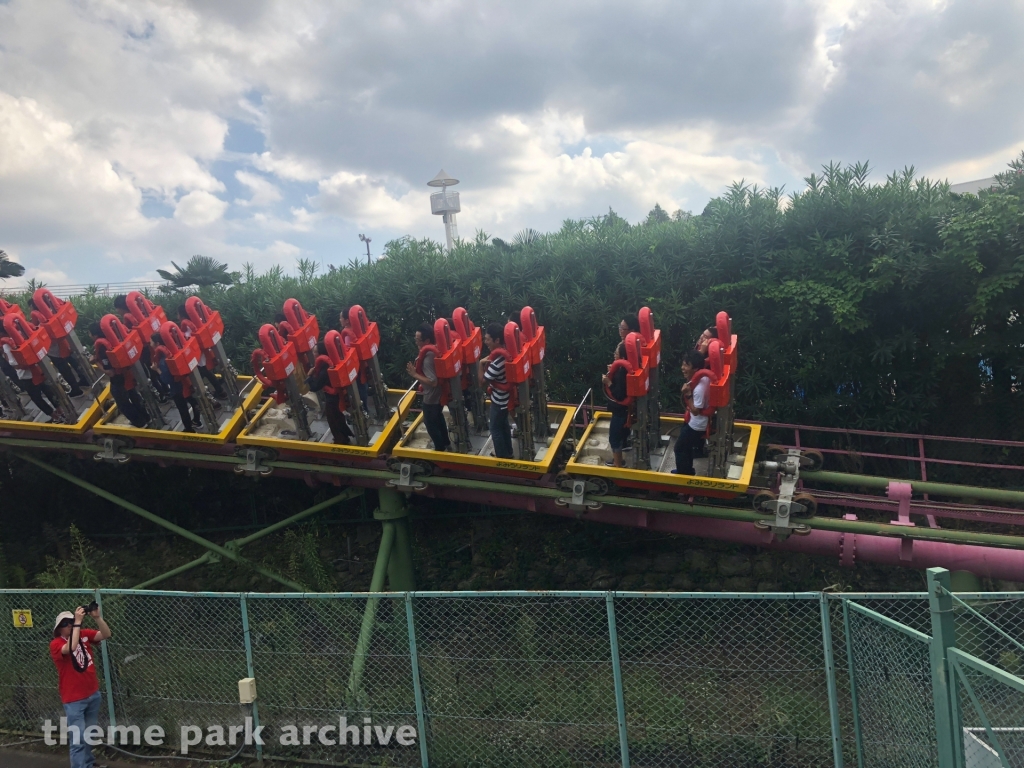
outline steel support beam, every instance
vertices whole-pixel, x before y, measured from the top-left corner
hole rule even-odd
[[[932,529],[821,517],[814,517],[800,521],[813,530],[825,531],[1020,550],[1024,548],[1024,537],[948,529]],[[768,517],[749,509],[654,500],[634,497],[603,496],[600,501],[606,507],[665,512],[687,516],[752,523]],[[499,495],[554,499],[566,497],[566,492],[550,487],[437,476],[418,476],[428,486],[488,492]],[[276,460],[265,462],[268,467],[316,475],[356,478],[370,482],[395,480],[398,476],[388,470]],[[1024,492],[929,483],[911,482],[914,491],[971,498],[990,498],[1024,503]],[[142,457],[236,466],[243,464],[245,459],[232,456],[151,449],[124,448],[123,453]],[[800,477],[825,482],[887,488],[890,479],[830,472],[803,472]],[[0,437],[0,445],[91,452],[102,450],[93,445]]]
[[[365,491],[361,488],[350,488],[338,495],[248,536],[238,539],[231,540],[225,543],[225,548],[235,551],[250,543],[310,517],[331,507],[341,502],[360,495]],[[209,551],[202,556],[190,562],[136,585],[132,589],[146,589],[156,584],[205,564],[217,562],[218,558],[213,553]]]
[[[303,586],[253,562],[230,550],[193,533],[107,491],[37,459],[19,452],[14,452],[17,457],[41,469],[82,488],[155,524],[173,532],[194,543],[198,544],[213,553],[244,566],[295,591],[302,592],[307,591]]]

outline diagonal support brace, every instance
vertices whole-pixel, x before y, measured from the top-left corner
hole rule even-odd
[[[215,554],[244,566],[297,592],[307,591],[303,586],[243,557],[236,552],[221,546],[162,518],[105,490],[32,457],[18,452],[12,452],[15,456],[33,465],[84,489],[157,525],[173,532]]]

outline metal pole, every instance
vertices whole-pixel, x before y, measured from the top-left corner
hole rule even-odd
[[[392,523],[394,527],[394,541],[388,566],[389,591],[414,591],[415,581],[411,543],[408,525],[409,510],[401,493],[391,488],[379,489],[379,507],[374,513],[375,519]]]
[[[255,677],[250,631],[247,607],[247,599],[244,593],[240,595],[240,604],[244,645],[247,669],[247,675],[252,678],[256,678]],[[252,702],[252,716],[254,729],[259,729],[258,701]],[[262,746],[257,742],[256,747],[257,760],[261,764],[263,763]],[[258,695],[258,683],[257,685],[257,697]]]
[[[329,499],[270,526],[245,537],[227,542],[226,547],[241,547],[275,532],[321,512],[343,501],[351,499],[360,495],[364,492],[364,488],[350,488]]]
[[[183,565],[147,580],[132,587],[133,590],[144,590],[156,584],[191,570],[206,563],[213,562],[215,557],[212,552],[207,551],[202,556]]]
[[[969,498],[985,501],[1024,504],[1024,492],[1009,490],[956,485],[935,482],[913,481],[827,471],[801,471],[801,478],[811,481],[850,487],[862,486],[878,489],[886,489],[891,482],[910,483],[914,492],[957,498]]]
[[[363,488],[350,488],[339,495],[286,519],[241,539],[237,539],[226,542],[225,547],[236,551],[243,546],[311,516],[340,502],[362,494]],[[186,572],[207,563],[215,562],[215,557],[210,551],[197,559],[136,585],[131,589],[145,589],[155,584]]]
[[[109,501],[189,540],[219,555],[249,568],[298,592],[306,591],[305,587],[281,576],[248,560],[235,552],[220,546],[135,505],[120,498],[113,494],[32,457],[15,451],[17,457],[91,492]]]
[[[113,679],[111,673],[111,669],[108,650],[109,640],[100,644],[104,676],[106,684],[106,695],[109,721],[109,725],[116,726],[116,719],[113,694]],[[101,617],[102,615],[102,595],[100,590],[96,589],[94,598],[100,610]]]
[[[606,604],[610,641],[610,651],[615,692],[621,762],[622,768],[629,768],[630,762],[622,676],[621,672],[618,641],[614,602],[614,593],[608,592],[606,596]]]
[[[347,710],[355,711],[358,702],[359,690],[365,665],[367,652],[372,638],[377,604],[380,598],[368,596],[361,627],[354,654],[353,665],[348,686]],[[384,521],[382,537],[369,591],[371,593],[382,593],[395,535],[395,527],[393,521]]]
[[[419,739],[419,744],[422,768],[429,768],[429,761],[425,721],[425,709],[420,677],[412,597],[412,592],[406,592],[405,603],[410,651],[410,656]]]
[[[390,591],[415,591],[415,579],[412,556],[408,519],[395,519],[393,523],[395,530],[395,539],[389,566],[388,578]]]
[[[847,655],[849,680],[854,726],[857,761],[858,768],[864,768],[862,733],[860,723],[860,716],[857,695],[853,645],[851,639],[848,601],[843,598],[842,603],[843,609],[844,633]]]
[[[931,618],[932,638],[930,645],[931,672],[939,764],[939,768],[956,768],[957,763],[955,745],[958,741],[955,732],[960,726],[952,719],[951,700],[953,693],[951,688],[946,649],[955,646],[955,629],[952,598],[950,594],[950,576],[948,570],[941,568],[931,568],[926,571]]]
[[[820,605],[824,658],[829,705],[834,761],[835,768],[843,768],[842,744],[836,678],[830,621],[830,608],[827,595],[820,593]]]

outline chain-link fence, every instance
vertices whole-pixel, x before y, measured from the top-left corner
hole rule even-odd
[[[927,594],[878,595],[538,592],[297,595],[12,590],[0,592],[3,615],[30,609],[33,626],[4,621],[0,636],[0,730],[30,734],[63,715],[47,650],[56,614],[99,597],[114,635],[96,659],[103,697],[101,724],[161,726],[167,735],[164,749],[178,749],[182,725],[201,726],[203,739],[188,752],[208,757],[257,754],[257,745],[240,743],[246,716],[263,732],[263,757],[328,764],[471,766],[811,766],[856,764],[857,724],[869,765],[935,765],[935,746],[928,638],[931,616]],[[1009,673],[1016,671],[1013,639],[1024,636],[1024,594],[962,596],[985,622],[966,611],[957,614],[962,649]],[[976,686],[1007,744],[1024,744],[1024,691],[994,688],[985,679]],[[991,738],[963,693],[965,738],[985,745]],[[239,704],[238,680],[254,676],[259,697],[251,709]]]

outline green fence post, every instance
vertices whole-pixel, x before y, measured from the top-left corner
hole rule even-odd
[[[247,669],[247,673],[249,677],[255,678],[250,632],[247,607],[247,600],[246,596],[243,592],[240,596],[240,603],[244,645]],[[254,730],[259,728],[258,701],[252,702],[252,712],[253,726]],[[256,750],[257,760],[261,765],[263,761],[262,747],[258,742],[255,746]],[[259,685],[257,681],[257,699],[259,694]]]
[[[113,681],[111,675],[111,669],[108,650],[109,641],[105,641],[100,645],[104,676],[106,687],[106,693],[109,723],[112,727],[116,725],[116,720],[113,693]],[[100,610],[100,614],[102,617],[102,597],[101,592],[98,588],[95,592],[95,600]]]
[[[419,743],[422,768],[429,768],[429,762],[425,723],[425,711],[420,679],[412,597],[412,593],[407,592],[405,596],[405,602],[410,652],[410,659],[419,736]]]
[[[854,725],[856,754],[858,768],[864,768],[863,745],[857,694],[855,668],[853,657],[853,646],[851,640],[848,600],[842,599],[844,626],[844,635],[847,653],[849,681]]]
[[[836,678],[830,621],[830,607],[825,593],[820,593],[820,604],[824,658],[831,725],[833,751],[835,768],[843,768],[842,744]]]
[[[956,730],[960,725],[953,720],[951,703],[953,694],[948,670],[947,649],[955,646],[955,630],[949,572],[942,568],[931,568],[926,571],[931,618],[932,636],[930,648],[931,672],[939,764],[939,768],[955,768],[957,763],[955,746],[958,742]]]
[[[622,768],[629,768],[630,762],[627,729],[625,714],[624,694],[620,663],[614,601],[614,595],[611,591],[605,594],[610,640],[610,650],[614,684],[621,759]]]

